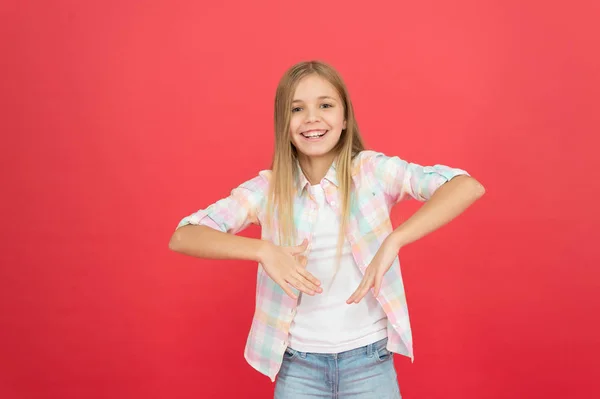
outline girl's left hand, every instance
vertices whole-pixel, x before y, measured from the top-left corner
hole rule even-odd
[[[386,238],[369,265],[366,269],[362,281],[356,290],[345,303],[349,304],[353,303],[359,303],[361,299],[365,296],[370,289],[374,287],[374,297],[378,296],[382,280],[384,275],[388,271],[401,248],[394,242],[392,235],[391,235]]]

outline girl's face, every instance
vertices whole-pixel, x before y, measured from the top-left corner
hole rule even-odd
[[[294,94],[292,106],[290,123],[291,141],[300,154],[310,157],[320,157],[329,154],[338,143],[342,130],[346,128],[346,123],[342,101],[333,85],[315,73],[304,78],[299,82]]]

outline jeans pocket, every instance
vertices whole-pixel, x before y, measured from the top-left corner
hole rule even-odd
[[[286,361],[290,361],[294,359],[298,356],[298,352],[288,347],[285,351],[283,356],[283,360]]]
[[[377,360],[380,362],[384,362],[392,359],[393,355],[393,353],[388,350],[385,346],[382,347],[377,349],[376,354]]]

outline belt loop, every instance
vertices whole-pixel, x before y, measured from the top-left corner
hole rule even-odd
[[[374,350],[374,343],[372,343],[367,345],[367,349],[366,351],[369,358],[373,356]]]

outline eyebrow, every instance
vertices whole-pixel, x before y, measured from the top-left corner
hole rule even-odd
[[[319,100],[328,99],[335,101],[337,101],[336,99],[330,96],[322,96],[318,97]],[[293,103],[300,102],[304,102],[302,100],[296,99],[291,102]]]

